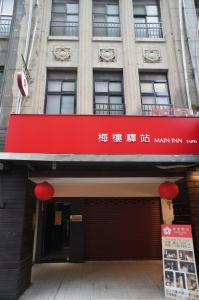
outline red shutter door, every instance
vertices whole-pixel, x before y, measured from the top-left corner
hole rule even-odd
[[[85,255],[87,260],[114,260],[137,259],[157,259],[161,258],[161,238],[160,227],[161,223],[160,208],[160,203],[159,199],[137,199],[94,199],[86,200],[85,223]]]

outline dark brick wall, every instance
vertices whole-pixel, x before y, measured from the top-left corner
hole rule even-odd
[[[184,180],[179,181],[178,184],[180,192],[179,193],[178,197],[173,200],[174,216],[175,216],[173,224],[191,224],[190,205],[188,191],[185,178]]]
[[[1,128],[0,129],[0,152],[3,152],[4,150],[5,143],[7,131],[7,129]]]
[[[31,197],[28,197],[27,191],[28,180],[26,171],[11,171],[13,172],[0,173],[1,179],[1,196],[5,205],[4,209],[0,209],[0,299],[5,300],[16,300],[22,292],[29,286],[32,262],[32,243],[33,239],[32,222],[32,218],[33,202]],[[31,185],[29,190],[31,190]]]
[[[181,180],[178,184],[180,188],[180,193],[178,197],[173,201],[174,213],[174,224],[192,224],[193,238],[194,246],[198,273],[199,271],[199,171],[192,171],[188,173],[186,179]]]

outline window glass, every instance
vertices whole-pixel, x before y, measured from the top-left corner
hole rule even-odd
[[[148,16],[158,16],[158,7],[156,6],[146,6],[147,17]]]
[[[102,23],[106,22],[106,16],[102,14],[103,15],[98,14],[100,15],[95,15],[94,18],[94,22],[104,22]]]
[[[163,105],[169,105],[170,102],[168,97],[157,97],[156,100],[156,104]]]
[[[108,96],[95,96],[95,103],[99,103],[97,104],[103,103],[101,104],[105,103],[108,103]]]
[[[140,24],[138,23],[143,23],[143,24],[146,23],[146,19],[144,18],[139,18],[141,17],[137,18],[137,16],[134,20],[134,22]],[[142,26],[143,26],[144,25],[142,25]],[[138,28],[139,28],[139,27],[138,26]]]
[[[120,96],[110,96],[110,104],[122,104],[122,97]]]
[[[166,74],[162,74],[150,73],[141,73],[140,76],[141,81],[143,80],[158,81],[167,82]]]
[[[1,14],[4,15],[12,15],[13,13],[14,0],[3,0],[3,2]]]
[[[78,14],[79,10],[79,5],[77,4],[67,4],[67,13],[70,14]]]
[[[146,11],[145,6],[134,6],[134,15],[138,16],[137,15],[139,16],[140,15],[144,16],[143,15],[145,16],[146,15]]]
[[[73,114],[75,113],[74,108],[75,97],[71,95],[72,96],[63,96],[62,99],[61,114]]]
[[[108,82],[95,82],[95,92],[108,92]]]
[[[107,5],[107,14],[110,15],[119,15],[119,9],[118,5]]]
[[[158,94],[161,95],[168,95],[168,91],[167,84],[165,83],[155,83],[154,86],[155,91],[158,96]]]
[[[122,92],[122,87],[121,83],[113,82],[112,81],[109,85],[109,91],[112,92]]]
[[[167,82],[167,78],[166,74],[151,74],[152,78],[153,76],[154,82],[156,80],[157,81],[166,83]]]
[[[149,23],[153,23],[157,24],[157,28],[159,28],[159,24],[156,23],[159,23],[159,18],[157,17],[148,17],[146,19],[148,24]],[[154,25],[153,26],[154,28]]]
[[[64,22],[66,21],[66,16],[65,14],[61,14],[53,13],[53,19],[52,17],[53,25],[56,26],[63,26],[63,28],[65,23]],[[56,23],[53,23],[57,21],[58,22],[62,22],[64,23],[59,23],[55,24]]]
[[[59,114],[60,112],[60,96],[58,95],[49,95],[47,96],[46,113],[49,114]]]
[[[1,89],[2,81],[3,73],[3,69],[1,67],[0,70],[0,87]]]
[[[48,81],[48,92],[61,92],[61,82],[59,81]]]
[[[154,93],[153,86],[153,84],[151,83],[141,83],[141,92],[144,93]]]
[[[119,17],[115,16],[107,16],[107,22],[112,23],[119,23]]]
[[[150,96],[143,96],[142,99],[142,104],[155,104],[155,98]]]
[[[78,15],[67,15],[67,21],[70,22],[78,22]]]
[[[53,7],[53,13],[64,13],[65,9],[64,10],[64,5],[62,4],[54,4]]]
[[[63,82],[62,87],[62,91],[71,92],[71,91],[74,92],[75,90],[75,83],[73,82]]]
[[[65,35],[65,23],[59,22],[53,22],[53,27],[51,29],[51,34],[54,35],[61,36]]]
[[[101,14],[105,14],[106,13],[106,9],[105,5],[102,5],[94,4],[93,8],[93,12],[96,13]]]

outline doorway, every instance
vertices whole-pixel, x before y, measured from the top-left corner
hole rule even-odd
[[[59,262],[69,261],[70,247],[70,214],[71,208],[69,203],[56,201],[51,201],[46,203],[44,208],[43,215],[43,231],[41,261],[44,262],[56,262],[61,261]]]

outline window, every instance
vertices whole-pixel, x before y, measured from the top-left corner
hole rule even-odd
[[[12,19],[13,9],[14,4],[14,0],[0,0],[0,36],[8,36],[10,32],[11,23]]]
[[[162,25],[160,21],[160,11],[159,7],[158,2],[157,0],[151,0],[147,1],[143,0],[134,0],[134,21],[135,31],[136,37],[151,38],[160,38],[163,36],[162,31]]]
[[[0,91],[2,86],[3,76],[4,68],[0,66]]]
[[[153,114],[153,109],[169,109],[171,106],[170,100],[168,83],[166,74],[146,73],[140,73],[140,86],[141,92],[142,106],[142,110],[145,115],[149,115]]]
[[[50,34],[54,36],[78,36],[79,18],[79,5],[77,1],[61,0],[53,0],[52,9],[51,23],[51,27]]]
[[[96,36],[100,36],[119,37],[120,35],[120,26],[119,9],[119,5],[117,1],[111,1],[111,0],[106,2],[98,0],[93,2],[93,35]]]
[[[122,75],[121,73],[111,72],[110,73],[106,72],[97,72],[99,73],[94,73],[94,113],[97,114],[107,114],[118,115],[125,114],[125,109],[123,97],[123,86]]]
[[[53,71],[48,71],[47,79],[46,96],[46,100],[45,113],[48,114],[75,114],[76,110],[76,74],[75,72]]]
[[[199,23],[199,0],[195,0],[195,4],[197,19]]]

